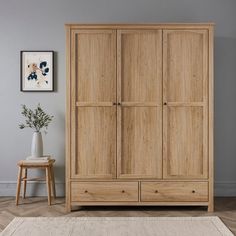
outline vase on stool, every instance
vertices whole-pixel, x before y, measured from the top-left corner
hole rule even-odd
[[[42,136],[41,132],[37,132],[36,130],[33,134],[32,140],[31,151],[31,156],[34,157],[42,157],[43,155],[43,143]]]

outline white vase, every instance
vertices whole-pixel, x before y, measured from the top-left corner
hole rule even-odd
[[[31,152],[31,156],[34,157],[42,157],[43,155],[43,143],[42,136],[41,132],[34,132],[33,135],[32,139]]]

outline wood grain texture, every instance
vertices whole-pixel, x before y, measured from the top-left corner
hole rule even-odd
[[[121,104],[117,110],[118,114],[117,119],[117,162],[118,178],[161,178],[162,176],[162,94],[162,31],[158,30],[118,30],[117,35],[117,72],[117,94],[118,100]]]
[[[208,142],[209,148],[208,146],[209,164],[209,202],[208,211],[213,211],[214,209],[214,65],[213,61],[214,55],[214,31],[213,27],[210,27],[209,32],[209,50],[208,48],[209,54],[209,58],[208,56],[209,62],[209,81],[208,92],[209,100],[208,98],[209,103],[208,124]]]
[[[76,106],[81,107],[100,107],[98,106],[102,107],[113,106],[115,102],[76,102]]]
[[[76,131],[77,129],[76,158],[74,161],[74,171],[72,175],[73,177],[82,178],[116,178],[116,111],[116,107],[78,107],[77,112],[77,124]]]
[[[51,159],[47,161],[38,162],[26,160],[22,160],[17,163],[17,164],[19,168],[17,183],[16,201],[16,205],[20,204],[19,203],[19,199],[21,187],[21,183],[23,180],[23,191],[22,198],[25,199],[26,195],[26,191],[27,181],[46,181],[46,185],[48,194],[48,205],[51,205],[51,193],[53,190],[53,195],[55,199],[55,195],[56,196],[54,175],[53,168],[53,164],[55,163],[55,159]],[[40,177],[30,178],[29,179],[27,175],[28,169],[44,169],[45,171],[45,178]],[[22,177],[23,172],[24,170],[24,174]]]
[[[72,57],[73,61],[72,66],[73,70],[72,85],[76,89],[72,91],[72,102],[73,106],[72,119],[71,118],[73,131],[72,136],[72,177],[87,178],[111,178],[116,176],[115,164],[116,152],[116,108],[111,107],[116,100],[116,31],[112,30],[77,30],[73,32]]]
[[[203,107],[164,107],[164,117],[166,126],[164,128],[165,135],[163,141],[165,144],[164,160],[164,164],[163,168],[164,178],[186,178],[190,179],[199,178],[206,178],[208,173],[207,170],[208,165],[207,150],[204,150],[203,139],[204,135],[207,135],[206,131],[203,126]]]
[[[116,31],[112,30],[92,30],[86,31],[82,30],[78,30],[75,37],[76,65],[76,96],[78,102],[109,102],[116,101]]]
[[[121,102],[155,102],[160,104],[162,100],[162,57],[161,59],[162,51],[162,31],[158,30],[149,31],[147,30],[124,30],[118,32],[120,39],[121,50],[120,55],[121,55],[120,59],[121,67],[120,65],[121,73],[120,71],[121,77],[117,79],[121,79]]]
[[[51,205],[51,177],[50,168],[48,167],[46,167],[46,183],[47,187],[48,199],[48,205]]]
[[[72,207],[73,209],[77,209],[77,207],[88,206],[124,206],[128,207],[128,206],[132,207],[139,206],[154,206],[152,207],[159,206],[203,206],[207,206],[208,208],[208,202],[204,201],[160,201],[152,201],[148,202],[140,201],[134,201],[130,202],[122,201],[90,201],[92,202],[84,201],[76,201],[72,202]]]
[[[26,187],[27,183],[27,168],[24,168],[23,183],[23,192],[22,197],[25,198],[26,194],[26,189],[27,185]]]
[[[164,30],[163,35],[163,46],[164,56],[163,60],[164,70],[165,78],[164,76],[164,81],[166,88],[165,101],[172,102],[199,102],[204,101],[204,96],[206,84],[207,68],[207,62],[208,34],[208,30]]]
[[[147,30],[147,29],[151,30],[156,29],[202,29],[208,29],[213,26],[214,26],[214,22],[200,23],[178,23],[171,22],[167,23],[159,23],[161,24],[155,23],[145,23],[147,24],[141,23],[131,24],[127,23],[119,24],[85,24],[71,23],[65,24],[67,28],[74,29],[123,29],[135,29],[139,30],[143,29]]]
[[[72,194],[71,192],[72,198],[72,202],[75,201],[97,202],[101,201],[106,202],[106,201],[111,202],[117,201],[132,202],[138,201],[138,182],[72,182],[71,184]]]
[[[163,112],[163,160],[164,166],[163,168],[164,178],[208,178],[208,90],[208,65],[207,61],[208,57],[208,30],[163,30],[163,100],[165,105]]]
[[[213,211],[213,55],[213,25],[209,23],[203,24],[89,24],[67,25],[67,47],[69,58],[67,66],[69,95],[67,100],[69,104],[67,130],[68,136],[67,147],[67,154],[69,161],[67,188],[68,199],[67,209],[71,211],[72,203],[70,195],[72,191],[71,182],[80,180],[85,182],[90,181],[98,183],[105,180],[111,184],[117,184],[121,178],[124,183],[134,179],[138,182],[140,193],[142,178],[152,182],[160,179],[161,184],[172,182],[191,181],[193,186],[200,180],[209,181],[209,197],[207,192],[205,200],[192,200],[191,194],[188,201],[158,201],[140,202],[140,195],[136,196],[139,201],[122,202],[118,201],[90,201],[88,205],[143,205],[207,205],[209,211]],[[86,201],[76,201],[72,205],[86,205]]]
[[[18,205],[19,201],[20,192],[21,188],[21,181],[23,169],[20,165],[18,168],[18,176],[17,183],[16,198],[16,203],[15,201],[16,205]]]
[[[50,167],[51,179],[51,186],[54,199],[56,198],[56,193],[55,180],[54,171],[54,167],[52,166]]]
[[[117,109],[121,109],[121,155],[118,159],[118,178],[162,178],[162,107],[123,107]]]
[[[69,156],[70,160],[69,165],[70,163],[69,169],[70,167],[70,178],[72,178],[74,173],[75,173],[76,163],[75,163],[77,158],[76,153],[76,136],[77,134],[76,129],[77,123],[76,125],[77,119],[77,109],[75,105],[77,101],[76,93],[77,94],[76,88],[77,82],[76,83],[77,77],[77,72],[76,68],[77,64],[76,45],[76,32],[73,30],[71,30],[70,55],[70,106],[70,152]],[[71,209],[71,204],[67,207],[68,211],[72,210]],[[71,202],[71,195],[70,197],[70,204]],[[69,185],[70,187],[70,183],[69,181]],[[71,192],[69,188],[68,190]]]
[[[163,201],[167,202],[169,201],[173,202],[184,201],[208,201],[208,183],[206,182],[167,182],[169,183],[161,182],[142,182],[141,185],[141,201],[146,201],[150,202],[155,201]]]
[[[41,162],[36,161],[35,163],[35,161],[25,160],[20,160],[17,164],[17,165],[22,167],[25,168],[44,168],[50,166],[51,166],[55,163],[55,159],[50,159],[47,161],[41,161],[43,162],[39,161]]]

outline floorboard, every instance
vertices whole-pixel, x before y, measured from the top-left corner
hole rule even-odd
[[[66,213],[65,208],[65,198],[58,198],[54,201],[52,206],[47,206],[47,198],[41,197],[28,198],[24,199],[25,200],[20,199],[20,205],[15,207],[15,199],[12,197],[0,197],[0,232],[12,221],[14,217],[28,217],[47,216],[58,217],[56,216],[80,217],[84,216],[89,217],[97,216],[110,217],[140,217],[171,216],[169,217],[178,216],[219,216],[229,229],[236,235],[236,197],[220,198],[215,199],[215,213],[208,213],[205,207],[163,207],[165,206],[159,207],[148,206],[142,207],[123,207],[119,206],[115,207],[102,207],[104,206],[96,207],[91,206],[89,207],[82,207],[80,210],[71,212],[72,213]]]

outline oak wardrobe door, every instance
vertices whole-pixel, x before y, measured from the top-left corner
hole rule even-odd
[[[78,30],[73,32],[71,45],[72,49],[72,90],[72,135],[72,159],[71,166],[73,178],[116,178],[116,108],[113,104],[116,100],[116,30]]]
[[[163,169],[164,178],[176,179],[207,178],[208,168],[208,77],[208,30],[164,30],[163,33],[163,113],[163,153],[164,162]]]
[[[117,30],[117,96],[118,100],[117,117],[117,174],[118,178],[162,178],[162,30]]]

